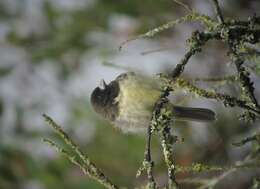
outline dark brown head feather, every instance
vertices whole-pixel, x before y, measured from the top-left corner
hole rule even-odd
[[[91,103],[95,111],[100,114],[105,118],[111,121],[114,121],[118,115],[119,110],[118,103],[119,102],[115,102],[115,98],[119,95],[120,90],[118,82],[116,81],[117,80],[113,81],[107,85],[106,85],[104,89],[102,89],[98,87],[95,88],[91,95]]]

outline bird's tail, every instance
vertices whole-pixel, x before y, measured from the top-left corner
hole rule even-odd
[[[202,121],[207,122],[216,120],[215,115],[215,114],[212,110],[204,108],[193,108],[189,107],[173,106],[173,113],[174,117],[178,120],[185,120],[198,121]]]

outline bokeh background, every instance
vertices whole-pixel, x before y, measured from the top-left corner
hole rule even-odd
[[[135,179],[136,171],[142,162],[145,143],[145,135],[124,135],[94,113],[89,103],[90,93],[103,77],[108,83],[119,74],[128,71],[133,71],[152,76],[157,73],[173,69],[185,52],[185,41],[194,29],[201,29],[201,25],[192,23],[181,24],[151,39],[140,39],[129,43],[119,52],[118,47],[125,40],[159,25],[178,18],[187,14],[187,10],[170,0],[72,0],[0,0],[0,189],[87,189],[99,189],[103,187],[82,174],[80,170],[40,140],[44,137],[56,138],[53,132],[46,124],[41,115],[45,113],[51,116],[82,148],[96,164],[100,168],[117,184],[131,188],[145,184],[145,177]],[[172,95],[174,103],[190,106],[207,107],[217,112],[218,120],[212,124],[189,122],[177,122],[174,129],[175,134],[184,138],[184,142],[175,145],[175,153],[177,164],[182,165],[189,165],[193,162],[201,162],[209,164],[228,165],[243,159],[250,151],[250,143],[240,148],[234,148],[231,143],[256,131],[259,127],[259,123],[249,124],[238,120],[238,116],[241,110],[237,108],[225,108],[218,102],[211,100],[197,98],[181,91]],[[220,76],[235,73],[234,68],[226,56],[226,47],[218,42],[210,42],[202,53],[192,58],[183,75],[185,78]],[[220,2],[226,17],[245,19],[249,16],[260,12],[260,2],[256,0],[224,0]],[[258,173],[254,170],[237,171],[219,184],[217,188],[248,188],[252,183],[252,178]],[[156,163],[155,174],[157,181],[162,184],[166,183],[167,177],[159,144],[156,138],[153,142],[153,157]],[[189,6],[200,12],[214,17],[214,11],[210,1],[196,0],[184,0]],[[237,93],[239,87],[229,84],[221,88],[216,84],[198,84],[203,87],[214,89],[220,92]],[[258,88],[260,81],[256,73],[251,75]],[[193,176],[188,174],[178,174],[179,179]],[[258,65],[248,61],[248,69]],[[258,98],[260,91],[257,87],[256,92]]]

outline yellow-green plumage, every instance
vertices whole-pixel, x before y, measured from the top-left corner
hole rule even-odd
[[[150,121],[153,109],[155,103],[159,98],[161,94],[159,83],[157,80],[149,78],[142,76],[137,76],[133,73],[127,73],[127,75],[119,76],[117,80],[118,80],[120,88],[120,94],[116,99],[119,103],[119,116],[115,123],[120,128],[124,127],[123,131],[137,131],[140,129],[146,128]]]

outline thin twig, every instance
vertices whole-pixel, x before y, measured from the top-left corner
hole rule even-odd
[[[171,76],[172,78],[176,78],[180,76],[183,71],[185,66],[188,62],[192,55],[195,53],[193,49],[190,49],[184,56],[180,62],[180,63],[176,65],[175,69],[172,71]]]
[[[151,189],[156,189],[157,187],[157,185],[154,178],[153,173],[153,168],[154,164],[151,157],[151,139],[152,133],[151,124],[150,124],[147,129],[147,138],[145,151],[144,158],[142,165],[138,170],[136,176],[139,177],[142,173],[142,172],[146,170],[148,179],[148,182],[147,187]]]
[[[226,171],[234,168],[242,170],[242,169],[244,170],[249,169],[256,168],[260,166],[260,162],[247,161],[246,163],[235,165],[228,165],[224,166],[216,165],[208,165],[200,163],[192,163],[192,165],[190,166],[184,166],[176,165],[176,169],[175,172],[178,173],[190,172],[195,173],[199,173],[204,172],[202,173],[209,172],[213,172]]]
[[[81,161],[80,163],[77,159],[76,161],[76,156],[73,156],[69,154],[70,153],[56,144],[56,143],[49,139],[45,138],[44,137],[43,142],[45,142],[46,143],[52,147],[54,147],[56,151],[60,153],[66,157],[69,161],[79,167],[85,175],[87,174],[91,176],[90,169],[89,171],[87,167],[82,166]]]
[[[148,146],[146,146],[145,157],[146,161],[150,163],[149,167],[147,171],[148,177],[148,179],[152,186],[154,186],[154,188],[156,188],[156,184],[154,179],[152,169],[154,164],[151,157],[151,140],[152,132],[151,125],[149,125],[147,131],[147,141],[146,145]]]
[[[202,23],[202,25],[209,29],[212,29],[217,24],[213,19],[206,15],[201,14],[197,12],[193,11],[193,12],[178,19],[171,21],[168,22],[150,30],[144,33],[137,36],[132,37],[122,42],[119,46],[119,51],[128,43],[135,40],[142,38],[149,38],[153,37],[158,34],[168,29],[172,28],[178,24],[189,21],[197,21],[201,23]]]
[[[178,0],[172,0],[177,4],[178,4],[183,7],[189,12],[192,12],[193,11],[192,8],[188,5]]]
[[[81,160],[83,162],[81,166],[87,168],[88,170],[89,176],[93,178],[97,181],[103,185],[107,188],[112,189],[119,189],[119,187],[114,184],[97,168],[95,164],[91,162],[87,155],[84,154],[79,148],[69,137],[56,122],[53,121],[50,117],[45,114],[43,114],[43,116],[48,124],[48,125],[52,127],[56,134],[57,133],[64,141],[75,153]],[[60,151],[64,153],[67,155],[69,154],[62,150]],[[68,159],[72,160],[74,157],[72,154],[71,158]],[[52,145],[55,147],[57,147],[57,145]],[[54,143],[50,143],[48,144],[52,144]]]
[[[249,142],[256,141],[260,144],[260,133],[258,133],[252,136],[247,137],[238,142],[235,142],[231,144],[238,147],[239,147],[243,145],[244,145]]]
[[[223,24],[224,23],[224,19],[219,5],[218,0],[212,0],[215,8],[215,11],[217,15],[219,22]]]
[[[209,181],[197,189],[205,189],[212,188],[216,185],[222,180],[229,175],[236,171],[236,169],[234,168],[232,169],[231,169],[223,173],[219,176],[209,180]]]
[[[141,52],[140,54],[144,56],[147,55],[149,55],[153,53],[156,53],[168,50],[171,48],[164,47],[162,48],[149,50]]]
[[[222,166],[214,165],[216,166],[208,165],[203,165],[199,163],[195,163],[191,166],[185,167],[187,166],[181,167],[183,166],[177,166],[176,171],[177,172],[191,172],[195,173],[196,172],[203,172],[203,173],[211,171],[224,171],[223,173],[216,177],[206,179],[200,178],[188,178],[177,180],[181,183],[184,183],[200,185],[199,189],[212,188],[222,180],[229,175],[236,171],[246,170],[251,169],[256,169],[260,166],[259,162],[254,162],[251,158],[250,160],[249,156],[245,158],[243,162],[239,162],[238,161],[236,165],[226,166]]]
[[[227,75],[229,76],[217,77],[201,78],[196,78],[192,80],[196,81],[211,82],[227,82],[225,81],[233,82],[237,80],[237,76],[233,75]]]
[[[180,64],[179,62],[171,73],[171,78],[173,78],[174,79],[179,77],[184,70],[185,66],[188,62],[192,56],[201,51],[203,46],[205,45],[207,41],[214,39],[220,39],[220,33],[216,32],[208,33],[210,32],[203,32],[195,31],[191,34],[193,35],[187,40],[189,44],[189,49],[185,54],[183,58],[181,59]]]

